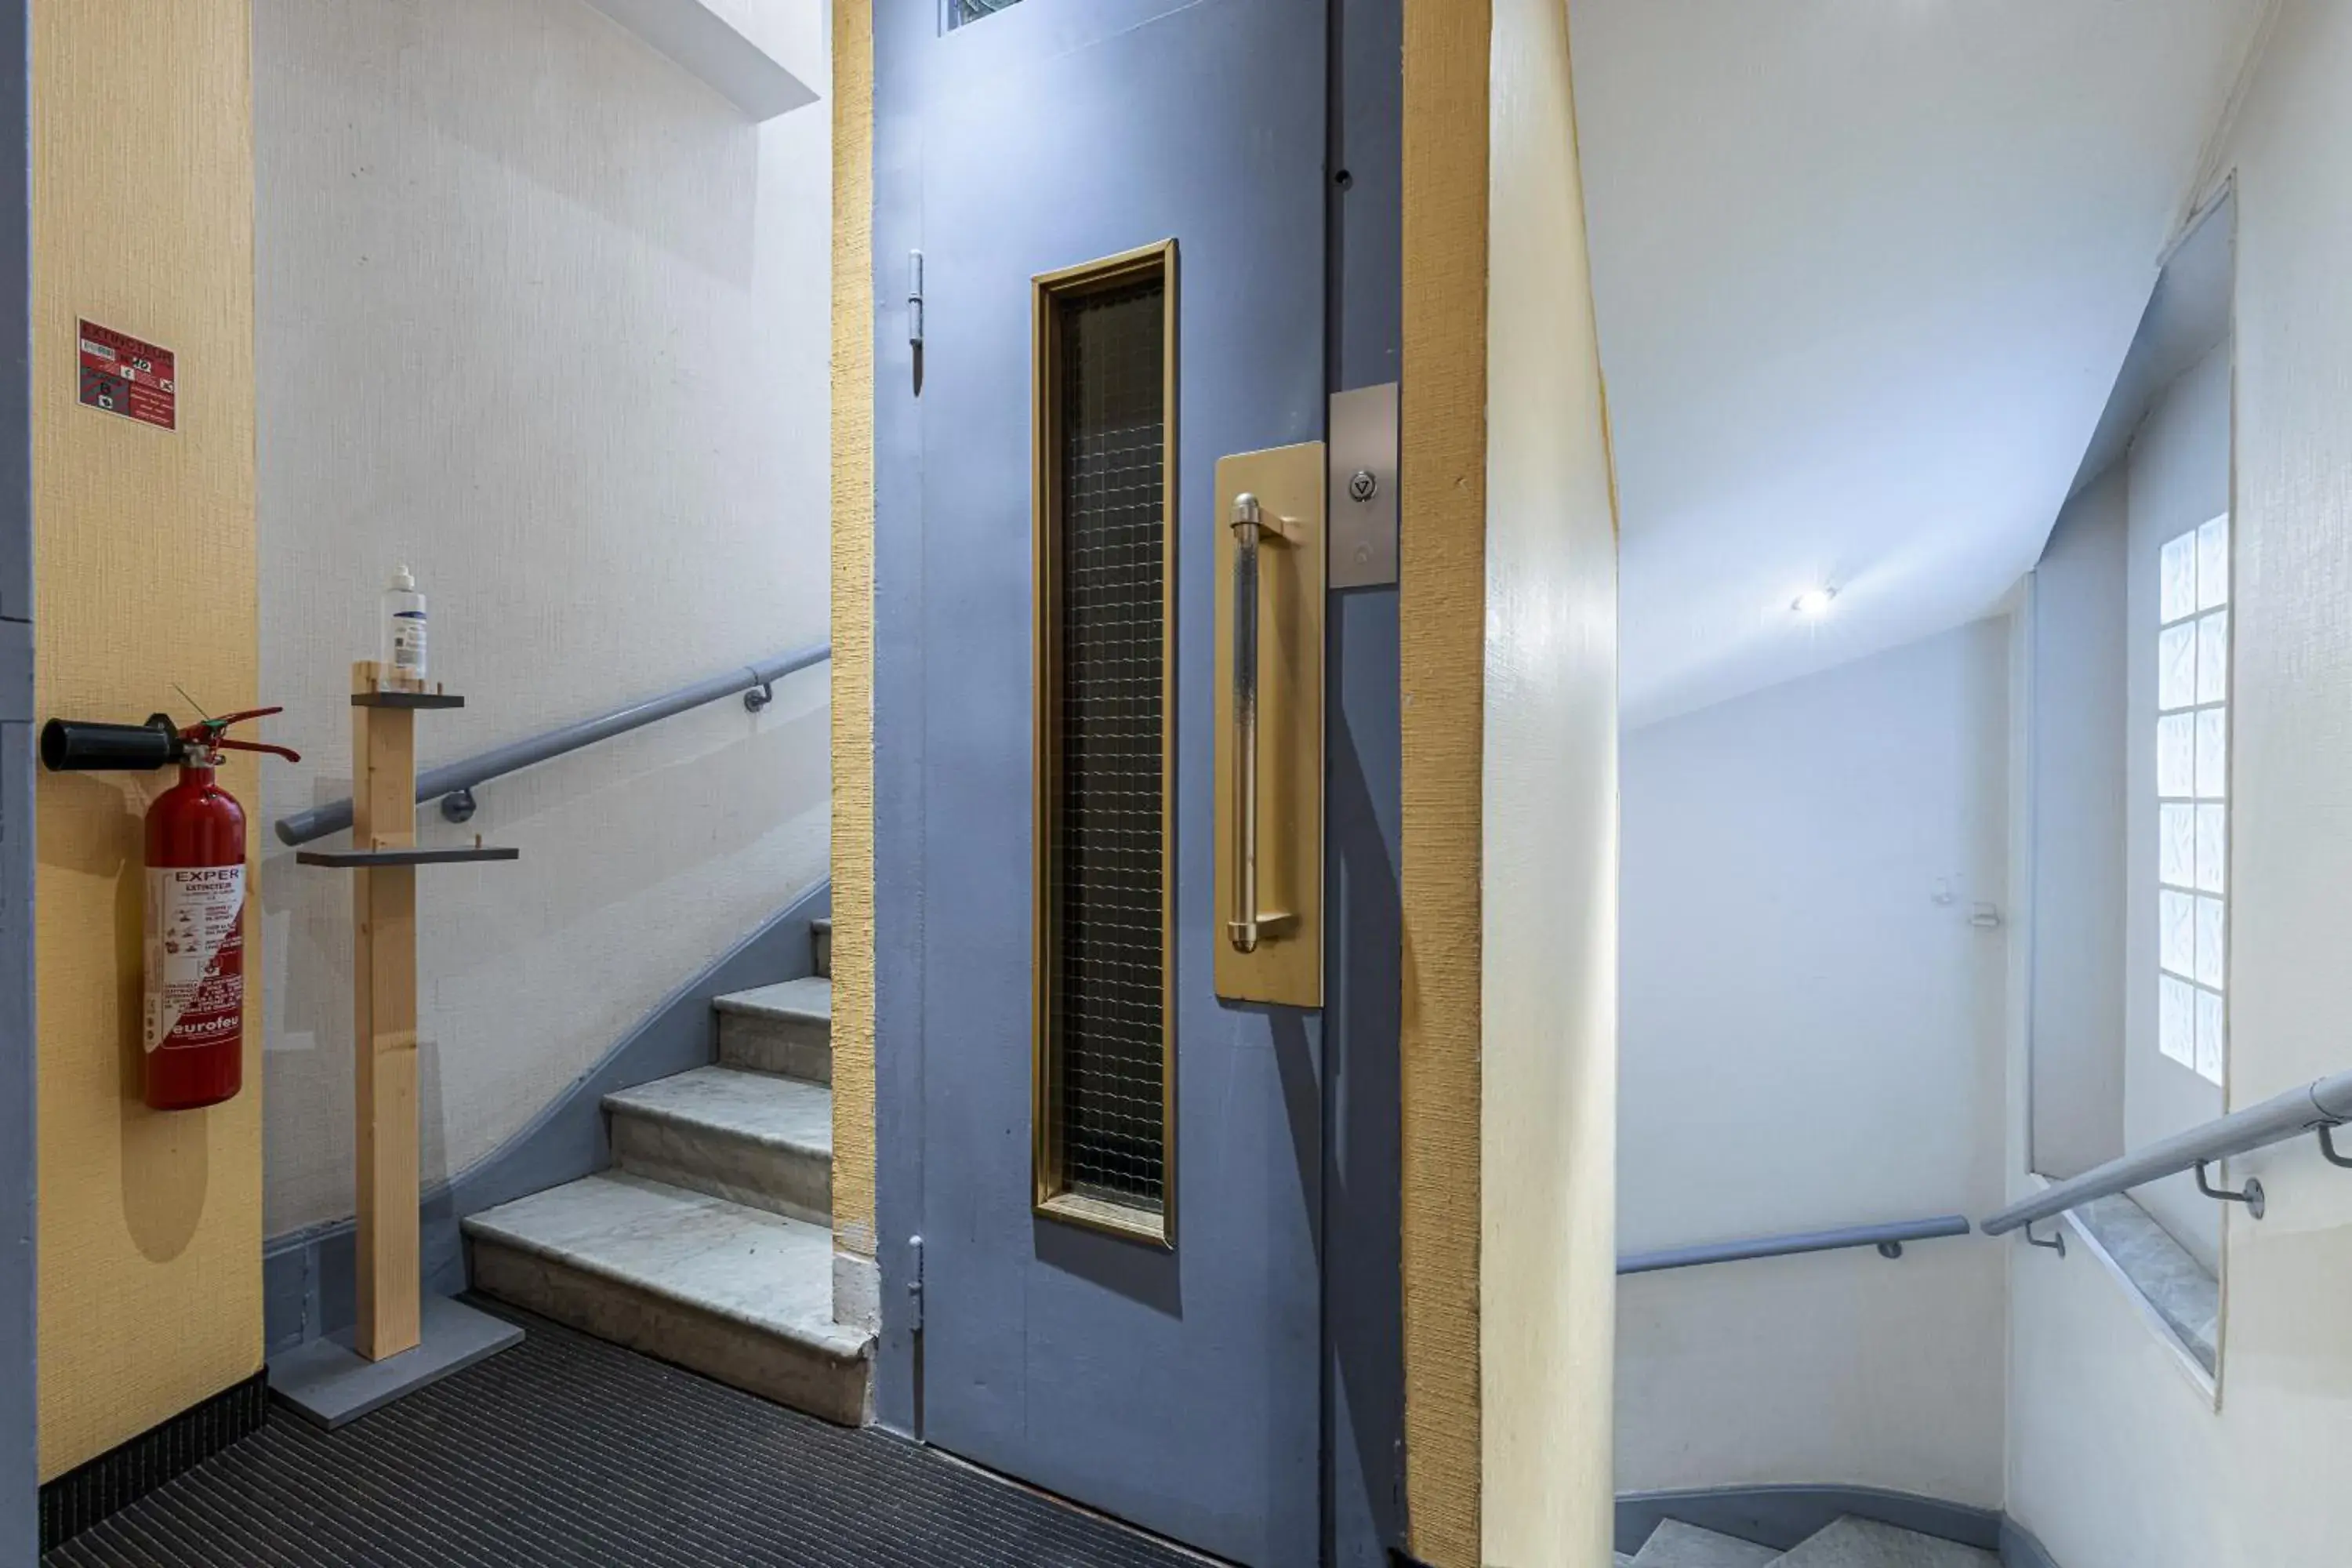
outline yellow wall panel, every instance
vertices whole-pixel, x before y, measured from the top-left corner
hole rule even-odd
[[[834,1226],[837,1248],[870,1258],[875,1256],[875,1042],[873,741],[873,341],[871,150],[873,65],[871,0],[840,0],[834,13],[833,546],[832,576],[833,919]]]
[[[156,710],[190,711],[175,683],[214,712],[253,705],[257,679],[249,12],[247,0],[37,0],[34,7],[34,381],[37,714],[135,721]],[[252,1373],[262,1364],[258,980],[248,998],[245,1092],[224,1107],[166,1115],[145,1110],[138,1098],[143,810],[169,774],[44,774],[38,782],[37,914],[41,1475],[49,1479]],[[178,429],[168,432],[78,405],[77,318],[84,317],[172,350],[178,355]],[[223,783],[252,810],[259,796],[252,762],[227,767]],[[247,973],[262,973],[249,905]]]
[[[1405,0],[1402,149],[1403,292],[1401,463],[1402,898],[1402,1299],[1408,1508],[1413,1552],[1437,1568],[1474,1568],[1480,1560],[1481,882],[1485,678],[1490,0]]]

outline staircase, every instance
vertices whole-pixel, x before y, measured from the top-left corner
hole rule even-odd
[[[1784,1552],[1670,1520],[1661,1523],[1636,1554],[1616,1553],[1617,1568],[2000,1568],[1998,1554],[1881,1523],[1850,1517],[1840,1519],[1799,1545]]]
[[[816,975],[715,999],[719,1062],[606,1096],[613,1168],[487,1211],[462,1222],[475,1289],[837,1424],[862,1425],[869,1416],[872,1332],[834,1320],[831,1226],[832,1138],[829,922],[814,931]]]

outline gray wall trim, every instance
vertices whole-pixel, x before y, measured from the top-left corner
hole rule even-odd
[[[2013,1520],[2004,1519],[2001,1523],[1999,1551],[2005,1568],[2057,1568],[2056,1562],[2034,1536]]]
[[[465,1216],[605,1168],[611,1160],[602,1101],[605,1095],[715,1061],[716,1028],[711,1002],[718,995],[814,973],[811,924],[830,915],[830,879],[820,883],[666,997],[533,1120],[477,1164],[425,1190],[421,1200],[425,1289],[428,1294],[454,1294],[467,1284],[458,1222]],[[265,1244],[263,1258],[266,1346],[272,1355],[349,1326],[355,1321],[355,1221],[341,1219],[273,1237]]]
[[[1742,1489],[1719,1489],[1620,1495],[1616,1503],[1616,1550],[1631,1553],[1638,1550],[1661,1521],[1669,1518],[1785,1552],[1844,1515],[1871,1520],[1985,1550],[2001,1548],[2005,1521],[2000,1513],[1906,1494],[1873,1489],[1822,1486],[1775,1486]]]
[[[37,1067],[34,984],[34,785],[32,733],[32,511],[29,0],[11,0],[0,8],[0,1561],[31,1563],[38,1552],[37,1330]]]

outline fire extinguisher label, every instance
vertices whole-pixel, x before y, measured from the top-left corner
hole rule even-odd
[[[149,868],[146,925],[144,1047],[147,1051],[207,1046],[239,1033],[244,995],[242,926],[246,866],[236,866]]]

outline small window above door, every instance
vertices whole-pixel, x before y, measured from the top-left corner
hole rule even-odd
[[[988,17],[1016,5],[1019,0],[946,0],[947,27],[954,29]]]

